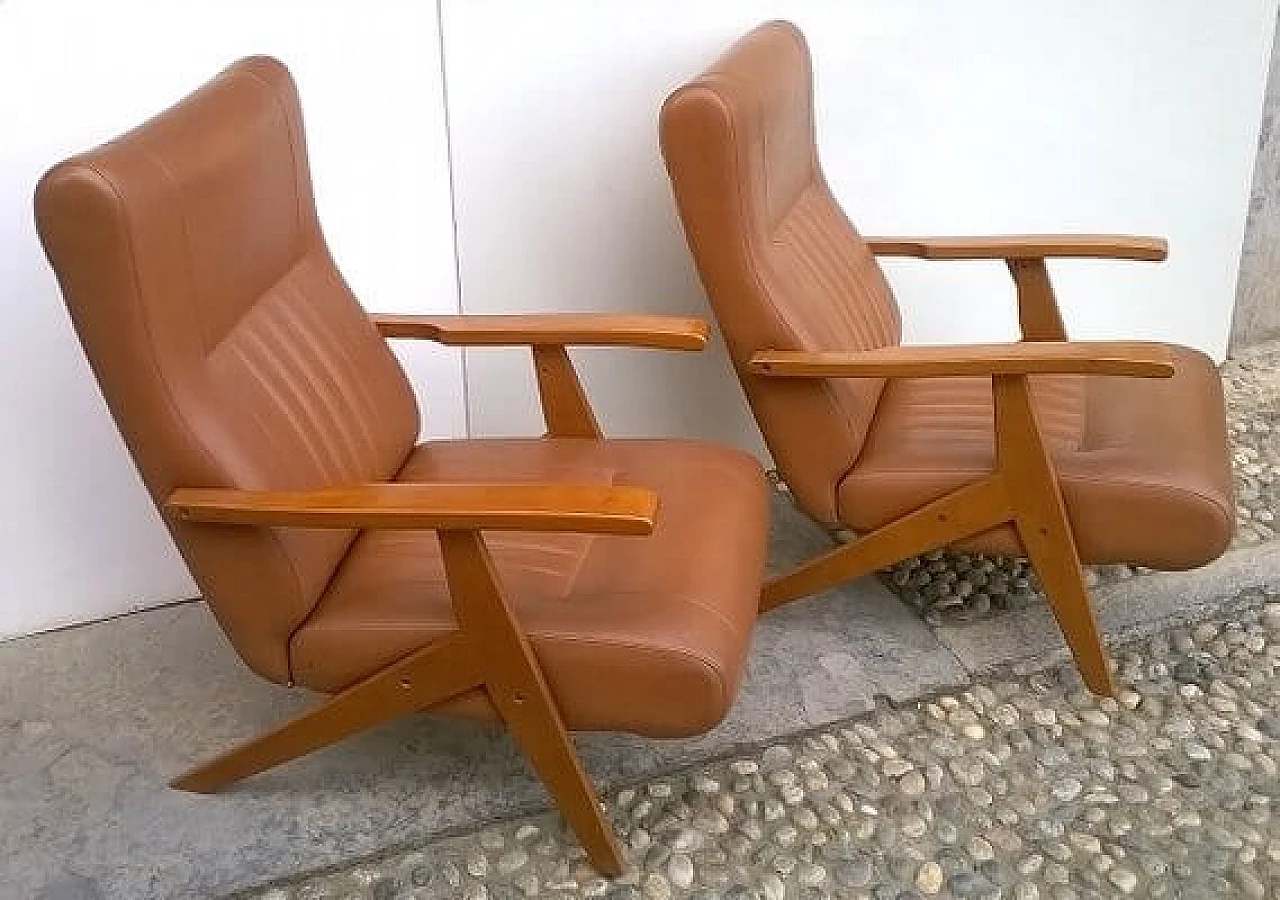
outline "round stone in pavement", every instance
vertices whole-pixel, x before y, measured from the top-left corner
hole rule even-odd
[[[941,898],[1247,897],[1272,897],[1280,883],[1280,767],[1280,602],[1259,594],[1233,599],[1234,619],[1165,635],[1119,650],[1141,676],[1125,687],[1139,702],[1098,699],[1080,690],[1070,670],[978,682],[965,691],[882,709],[868,716],[615,792],[604,799],[632,865],[612,883],[586,866],[582,850],[554,813],[503,823],[340,870],[242,896],[242,900],[453,900],[523,900],[527,898],[630,900],[929,900]],[[1192,670],[1157,663],[1172,651],[1191,662],[1215,659],[1218,668],[1204,689],[1183,680]]]

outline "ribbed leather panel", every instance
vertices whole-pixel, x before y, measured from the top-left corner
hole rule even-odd
[[[995,468],[994,414],[991,383],[989,378],[923,378],[889,380],[881,396],[875,418],[857,465],[847,474],[839,488],[840,518],[845,525],[862,531],[876,528]],[[1031,380],[1038,420],[1046,443],[1060,462],[1080,452],[1087,436],[1090,380],[1079,376],[1037,376]],[[1000,548],[1018,550],[1005,536]]]
[[[795,329],[806,349],[864,350],[894,344],[899,338],[899,315],[880,268],[863,243],[855,239],[850,225],[819,182],[810,184],[781,221],[774,234],[774,262],[780,273],[789,273],[788,303],[781,315]]]
[[[510,465],[503,465],[503,454],[479,449],[468,453],[469,443],[438,442],[419,446],[396,475],[396,481],[409,483],[450,482],[514,482],[556,480],[569,485],[614,485],[618,471],[612,467],[563,460],[530,472],[521,468],[513,454]],[[349,566],[335,590],[346,590],[355,578],[361,593],[414,591],[423,597],[448,597],[446,576],[438,542],[431,532],[378,531],[366,531],[358,540],[353,558],[360,561],[354,574]],[[568,596],[596,537],[591,535],[568,533],[487,532],[486,544],[504,584],[519,585],[522,592],[552,601]],[[401,564],[406,557],[414,559],[411,584],[405,585],[406,570]],[[513,442],[513,449],[524,445]]]
[[[562,599],[568,595],[592,545],[593,537],[573,534],[515,534],[496,532],[486,535],[486,543],[503,583],[519,585],[524,597],[533,596],[546,600]],[[371,594],[387,591],[403,591],[409,587],[427,597],[448,597],[446,574],[434,532],[375,530],[362,533],[357,545],[361,576],[360,591]],[[409,557],[419,560],[412,569],[412,585],[406,584],[403,560]],[[349,575],[344,578],[344,589],[351,579]]]
[[[335,323],[331,294],[344,290],[327,268],[312,257],[303,260],[261,298],[209,358],[211,374],[222,382],[221,387],[239,397],[237,413],[253,424],[259,440],[276,451],[265,458],[273,469],[272,480],[337,484],[363,480],[402,462],[402,450],[389,458],[385,427],[392,410],[380,407],[350,346],[352,339],[369,335],[342,331]]]
[[[972,445],[992,448],[994,421],[990,378],[934,378],[892,380],[884,390],[877,418],[863,453],[891,467],[895,461],[880,454],[890,441],[894,456],[904,468],[917,464],[926,455],[931,465],[955,457],[972,458]],[[1032,379],[1036,408],[1043,435],[1050,446],[1058,450],[1076,450],[1082,445],[1086,425],[1085,380],[1078,376],[1048,376]]]
[[[240,487],[286,489],[387,480],[401,467],[413,435],[404,433],[402,408],[384,402],[393,371],[379,374],[368,351],[378,349],[381,342],[368,323],[356,317],[344,284],[317,254],[303,259],[260,298],[208,358],[208,370],[213,389],[224,401],[228,428],[226,447],[236,447],[233,472]],[[353,531],[280,529],[276,532],[300,584],[304,605],[316,600],[354,535]]]
[[[780,222],[773,236],[772,261],[780,281],[779,294],[786,302],[777,311],[798,340],[796,349],[853,351],[898,344],[900,323],[896,304],[879,267],[821,183],[815,181],[806,188]],[[827,384],[859,446],[865,437],[884,381],[877,379],[832,379]]]

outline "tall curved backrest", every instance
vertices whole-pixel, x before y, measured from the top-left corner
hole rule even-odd
[[[175,487],[300,488],[388,479],[398,471],[418,436],[418,411],[405,375],[337,271],[323,240],[315,212],[296,88],[284,65],[267,58],[248,58],[228,68],[214,81],[130,134],[53,168],[36,189],[37,226],[92,368],[153,499],[161,503]],[[243,659],[261,675],[281,682],[290,678],[286,649],[289,637],[313,608],[354,536],[354,532],[167,523],[201,590]]]
[[[874,258],[831,195],[818,160],[813,120],[811,59],[803,35],[790,23],[774,22],[759,27],[734,45],[709,71],[676,91],[664,104],[661,119],[662,147],[689,245],[749,401],[780,471],[799,500],[816,519],[836,523],[835,487],[858,458],[884,382],[871,379],[802,380],[756,378],[745,367],[752,354],[762,349],[859,350],[899,343],[900,317],[894,297]]]

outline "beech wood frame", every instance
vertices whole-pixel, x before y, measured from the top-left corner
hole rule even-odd
[[[464,692],[480,689],[521,746],[598,871],[606,875],[621,875],[624,862],[612,829],[584,771],[534,651],[505,592],[481,532],[489,530],[558,531],[641,536],[652,532],[660,498],[653,492],[639,487],[545,484],[428,484],[360,484],[307,491],[248,491],[183,487],[173,492],[164,505],[164,514],[182,521],[265,527],[436,529],[459,630],[413,652],[299,716],[177,777],[173,788],[208,793],[405,714],[426,711]],[[371,321],[384,337],[423,338],[454,345],[530,345],[549,435],[599,440],[601,432],[565,347],[570,344],[697,350],[706,345],[708,326],[699,320],[669,317],[555,314],[528,316],[374,316]]]
[[[1091,257],[1160,261],[1168,255],[1164,239],[1113,235],[1048,236],[1016,235],[972,238],[865,238],[873,254],[931,259],[1004,259],[1016,285],[1022,344],[893,347],[863,352],[764,351],[754,355],[747,368],[757,376],[815,378],[988,376],[992,379],[996,460],[994,472],[768,582],[761,597],[762,612],[887,567],[901,561],[1011,522],[1041,582],[1044,593],[1087,686],[1098,695],[1115,696],[1115,685],[1107,652],[1090,602],[1072,527],[1032,400],[1029,375],[1050,373],[1169,378],[1174,372],[1173,357],[1166,345],[1134,342],[1068,342],[1045,262],[1049,257]]]

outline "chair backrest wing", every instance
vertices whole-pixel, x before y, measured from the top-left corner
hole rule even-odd
[[[811,62],[805,39],[792,24],[777,21],[761,26],[740,40],[707,72],[677,90],[665,103],[660,121],[663,151],[689,245],[753,411],[783,476],[812,515],[835,522],[835,487],[858,457],[883,384],[876,380],[771,380],[751,375],[745,367],[752,354],[762,349],[857,350],[896,344],[901,339],[898,307],[876,261],[831,194],[819,164],[814,129]]]
[[[398,471],[418,435],[418,410],[401,368],[338,273],[323,241],[314,206],[296,86],[282,64],[258,56],[238,62],[171,109],[115,141],[60,164],[46,175],[36,190],[37,226],[87,357],[149,491],[159,504],[177,487],[300,488],[388,479]],[[313,608],[354,536],[351,532],[168,524],[205,597],[244,659],[264,677],[288,680],[287,646],[291,634]]]

